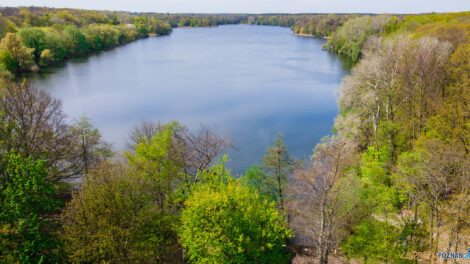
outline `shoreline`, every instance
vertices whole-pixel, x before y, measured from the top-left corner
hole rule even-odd
[[[294,33],[294,32],[292,33],[296,36],[305,37],[316,38],[329,39],[330,37],[328,36],[318,37],[314,35],[307,34],[301,33]]]
[[[175,27],[172,29],[183,28],[210,28],[217,27],[220,25],[212,25],[208,26],[187,26]]]

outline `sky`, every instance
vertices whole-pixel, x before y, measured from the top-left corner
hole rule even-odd
[[[470,0],[0,0],[0,6],[37,6],[60,7],[89,9],[100,10],[120,10],[125,11],[148,12],[191,13],[410,13],[445,12],[470,11]]]

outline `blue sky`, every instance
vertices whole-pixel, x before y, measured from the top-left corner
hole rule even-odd
[[[61,7],[106,10],[142,11],[153,12],[188,13],[188,12],[201,13],[268,13],[272,12],[281,13],[310,13],[314,12],[327,13],[350,13],[354,12],[367,13],[407,13],[440,12],[470,11],[470,0],[0,0],[0,6],[38,6]]]

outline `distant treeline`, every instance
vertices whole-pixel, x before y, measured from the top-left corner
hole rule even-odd
[[[177,14],[135,13],[108,11],[96,11],[72,9],[62,9],[35,7],[23,7],[17,8],[5,7],[0,9],[0,38],[4,38],[0,47],[0,75],[6,76],[25,71],[35,71],[42,67],[56,64],[68,58],[83,56],[92,52],[109,48],[151,35],[167,35],[176,27],[204,27],[228,24],[245,24],[290,27],[295,34],[329,38],[325,47],[334,52],[347,56],[355,62],[359,60],[365,41],[372,35],[387,36],[404,32],[417,33],[431,27],[453,26],[467,19],[469,12],[441,14],[407,15],[325,14],[266,14],[260,15],[238,14]]]
[[[107,49],[139,39],[154,35],[169,35],[174,27],[200,27],[243,23],[247,20],[247,16],[239,15],[171,15],[167,14],[114,12],[108,11],[95,11],[72,9],[62,9],[35,7],[23,7],[17,8],[5,7],[0,9],[0,76],[11,77],[15,74],[28,71],[37,71],[41,68],[60,63],[66,59],[84,56],[93,52]]]
[[[259,15],[237,14],[178,14],[136,13],[109,11],[96,11],[73,9],[62,9],[39,7],[5,7],[0,9],[0,75],[11,78],[15,74],[28,71],[37,71],[41,68],[56,64],[70,58],[84,56],[93,52],[110,48],[152,35],[167,35],[176,27],[204,27],[228,24],[238,24],[267,25],[289,27],[297,34],[325,37],[332,35],[338,36],[328,44],[329,48],[334,51],[345,54],[357,60],[359,52],[356,37],[352,37],[338,29],[350,19],[357,19],[364,16],[349,14],[269,14]],[[382,29],[376,29],[375,21],[377,17],[373,17],[373,29],[367,31],[364,36]]]
[[[278,14],[253,15],[243,14],[173,14],[137,13],[106,11],[96,11],[73,9],[62,9],[39,7],[5,7],[0,9],[0,75],[10,77],[15,74],[27,71],[38,71],[41,67],[45,67],[59,63],[69,58],[84,56],[93,52],[110,48],[152,35],[166,35],[171,33],[173,27],[204,27],[228,24],[240,24],[267,25],[289,27],[297,34],[301,34],[322,37],[329,36],[349,19],[358,15],[340,15],[296,14],[292,15]]]

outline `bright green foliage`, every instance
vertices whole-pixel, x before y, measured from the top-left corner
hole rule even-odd
[[[86,54],[87,54],[89,47],[86,37],[76,26],[67,26],[64,30],[64,45],[66,49],[68,54],[71,56],[82,56]]]
[[[378,221],[374,219],[364,221],[353,229],[352,235],[348,238],[347,243],[343,246],[349,257],[361,257],[365,263],[406,263],[404,259],[400,261],[400,236],[399,229],[382,221]]]
[[[177,188],[183,184],[183,172],[179,165],[181,164],[176,155],[172,155],[172,151],[177,150],[177,145],[178,143],[176,137],[183,127],[178,122],[173,122],[168,124],[161,130],[154,134],[151,139],[143,138],[140,140],[140,144],[136,146],[134,153],[126,153],[126,156],[129,160],[129,164],[134,167],[141,173],[143,177],[147,178],[154,183],[155,192],[160,192],[162,199],[162,205],[169,195]]]
[[[372,146],[368,150],[362,154],[361,161],[361,181],[363,190],[362,193],[363,198],[367,203],[369,210],[374,213],[385,214],[389,213],[394,210],[394,205],[396,205],[395,189],[392,186],[392,182],[391,175],[387,168],[387,156],[389,155],[389,151],[385,147],[379,148]]]
[[[15,72],[18,70],[18,66],[19,66],[17,62],[10,52],[8,50],[4,49],[5,50],[0,50],[0,61],[2,68],[6,70],[11,72]]]
[[[428,26],[434,26],[437,24],[455,23],[467,19],[470,14],[470,12],[459,12],[457,13],[437,13],[417,15],[409,15],[405,17],[399,22],[397,26],[397,30],[403,32],[419,30],[421,29],[423,25]]]
[[[243,182],[254,188],[261,194],[273,200],[277,200],[277,193],[275,190],[275,186],[272,185],[275,183],[270,182],[270,176],[259,164],[255,164],[246,170],[244,177],[242,179]]]
[[[53,233],[56,226],[55,222],[50,215],[58,210],[58,202],[53,199],[54,191],[52,185],[48,184],[45,179],[47,174],[43,160],[24,159],[18,155],[10,155],[7,159],[6,169],[2,173],[5,181],[0,188],[0,263],[52,263],[57,261],[57,251],[58,241],[57,236]]]
[[[87,35],[91,48],[95,50],[99,50],[117,46],[119,43],[119,36],[120,32],[114,27],[109,25],[91,25],[87,30]]]
[[[134,24],[135,26],[139,37],[147,37],[149,33],[148,24],[148,18],[146,17],[139,17],[139,16],[134,18]]]
[[[223,165],[219,164],[203,173],[204,182],[195,186],[185,203],[182,215],[181,225],[179,229],[180,242],[185,249],[185,255],[191,263],[289,263],[289,258],[284,247],[287,238],[291,236],[291,232],[287,227],[286,221],[278,211],[275,203],[267,200],[254,189],[242,184],[239,180],[233,179]]]
[[[46,35],[42,29],[34,27],[30,27],[32,28],[24,28],[20,29],[17,33],[22,39],[22,41],[25,46],[25,47],[33,49],[34,60],[38,63],[40,59],[42,51],[45,49],[46,42],[45,37],[46,39]]]
[[[50,50],[53,56],[53,63],[61,62],[64,58],[65,57],[67,52],[65,47],[64,44],[63,35],[62,37],[59,33],[52,31],[46,31],[45,34],[45,49],[46,49]]]
[[[387,15],[380,15],[371,17],[367,16],[362,16],[355,18],[349,20],[332,35],[327,44],[328,49],[347,56],[353,59],[353,61],[358,61],[361,55],[363,45],[369,36],[375,34],[382,32],[392,24],[397,24],[397,18]]]

